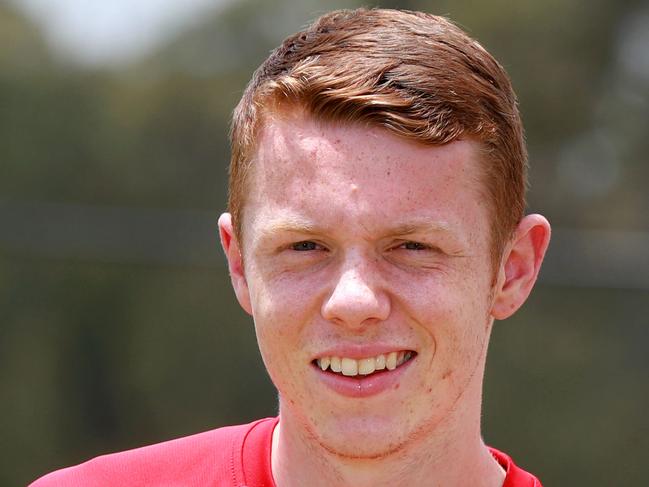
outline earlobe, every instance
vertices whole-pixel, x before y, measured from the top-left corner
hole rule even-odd
[[[219,233],[221,242],[227,261],[232,285],[236,296],[241,306],[247,313],[252,314],[252,310],[250,296],[247,281],[245,275],[241,249],[233,228],[231,215],[228,213],[223,213],[219,218],[218,223]]]
[[[534,214],[525,216],[520,222],[510,243],[506,248],[499,271],[491,314],[495,319],[503,319],[507,318],[520,308],[529,295],[537,278],[550,238],[550,225],[542,215]]]

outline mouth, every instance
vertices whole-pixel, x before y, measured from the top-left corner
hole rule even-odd
[[[349,377],[366,376],[382,372],[394,370],[416,357],[416,352],[409,350],[402,350],[357,359],[348,357],[332,356],[324,356],[314,360],[313,364],[318,367],[324,372],[341,375]]]

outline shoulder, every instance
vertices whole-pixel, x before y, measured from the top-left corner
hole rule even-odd
[[[506,473],[505,481],[502,487],[542,487],[540,481],[533,475],[517,466],[511,458],[506,454],[500,451],[490,447],[490,450],[493,456],[503,468]]]
[[[58,486],[73,487],[80,486],[88,487],[112,485],[131,486],[171,485],[196,486],[229,486],[234,476],[234,467],[236,453],[250,430],[256,425],[267,420],[261,420],[249,424],[225,427],[177,439],[117,453],[100,456],[79,465],[56,471],[37,480],[29,487],[43,487]]]

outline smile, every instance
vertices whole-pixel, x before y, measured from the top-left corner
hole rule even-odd
[[[412,351],[401,350],[403,351],[395,351],[385,354],[380,354],[376,356],[357,359],[347,357],[329,356],[318,358],[315,362],[322,371],[330,370],[331,372],[351,377],[361,375],[365,376],[378,371],[386,370],[390,371],[394,370],[413,358],[417,354]]]

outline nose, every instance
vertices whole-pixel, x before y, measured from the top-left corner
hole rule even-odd
[[[344,264],[338,274],[331,293],[324,301],[321,313],[324,318],[335,323],[354,328],[358,328],[387,319],[390,313],[390,299],[383,288],[376,264],[363,257],[358,256],[349,259]]]

